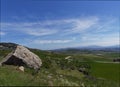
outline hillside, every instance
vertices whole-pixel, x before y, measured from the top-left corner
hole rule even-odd
[[[76,51],[72,53],[72,49],[70,54],[69,50],[68,53],[57,52],[51,51],[44,51],[37,49],[33,49],[29,48],[32,52],[38,55],[42,60],[43,64],[39,72],[37,73],[34,72],[34,70],[27,67],[25,67],[25,71],[24,73],[17,70],[16,71],[17,66],[9,65],[1,66],[0,69],[0,86],[44,86],[70,86],[93,87],[119,87],[120,74],[119,73],[119,63],[114,63],[113,60],[115,58],[119,57],[119,56],[118,52],[103,52],[105,51],[99,52],[99,51],[95,53],[89,52],[91,53],[87,53],[83,51],[82,54],[80,51]],[[16,44],[12,43],[0,43],[0,60],[1,60],[16,47]],[[84,68],[85,73],[80,70]],[[102,55],[97,55],[100,54]],[[112,72],[112,76],[111,74]]]

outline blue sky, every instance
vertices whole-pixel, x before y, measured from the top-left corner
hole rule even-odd
[[[73,0],[67,1],[60,1],[55,0],[51,1],[47,0],[1,0],[1,27],[0,36],[1,42],[12,42],[27,46],[29,47],[41,49],[55,49],[59,48],[76,47],[87,46],[91,45],[106,46],[118,45],[119,43],[119,38],[120,18],[120,2],[118,1],[71,1]]]

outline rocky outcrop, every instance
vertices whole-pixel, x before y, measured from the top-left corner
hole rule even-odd
[[[33,53],[23,46],[19,45],[17,45],[16,49],[5,57],[1,62],[1,65],[6,64],[10,65],[25,66],[25,65],[31,68],[38,69],[36,70],[40,69],[41,65],[42,65],[42,61],[41,60],[37,55]]]

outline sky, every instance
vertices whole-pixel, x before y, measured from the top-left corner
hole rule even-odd
[[[42,49],[44,50],[55,49],[72,47],[93,46],[109,46],[118,45],[119,43],[120,23],[120,1],[94,1],[64,0],[34,0],[0,0],[1,2],[1,7],[0,34],[0,41],[3,42],[10,42],[15,43],[33,48]]]

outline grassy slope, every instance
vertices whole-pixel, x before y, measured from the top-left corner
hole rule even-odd
[[[0,50],[0,62],[5,56],[9,55],[7,54],[9,53],[13,50]]]
[[[86,54],[80,55],[72,55],[72,58],[75,60],[71,61],[77,64],[78,66],[80,62],[81,62],[81,64],[89,64],[91,67],[90,71],[92,76],[96,76],[94,77],[105,79],[103,80],[98,80],[94,81],[84,78],[84,75],[76,70],[77,69],[73,70],[69,69],[70,68],[68,67],[73,65],[74,67],[74,64],[66,62],[65,57],[69,55],[61,54],[55,54],[51,52],[47,52],[35,50],[32,50],[33,52],[39,56],[42,60],[43,64],[39,73],[35,75],[31,74],[33,73],[33,70],[26,68],[24,73],[19,71],[17,71],[15,66],[6,66],[0,67],[0,85],[5,85],[9,86],[14,85],[24,85],[28,86],[32,85],[33,86],[46,85],[65,86],[63,85],[72,86],[79,86],[82,84],[89,85],[97,87],[119,87],[118,84],[120,80],[119,75],[120,72],[119,69],[120,64],[116,64],[100,63],[93,62],[94,60],[103,61],[109,61],[108,55],[107,54],[100,56],[98,56],[91,54],[84,55]],[[0,55],[1,60],[5,55],[9,53],[11,51],[2,51],[1,50]],[[109,57],[114,58],[115,54],[113,54]],[[61,69],[61,65],[62,67],[66,67],[68,68]],[[66,66],[68,63],[69,66]],[[80,61],[86,61],[82,63],[83,62]],[[79,62],[76,62],[77,61]]]

